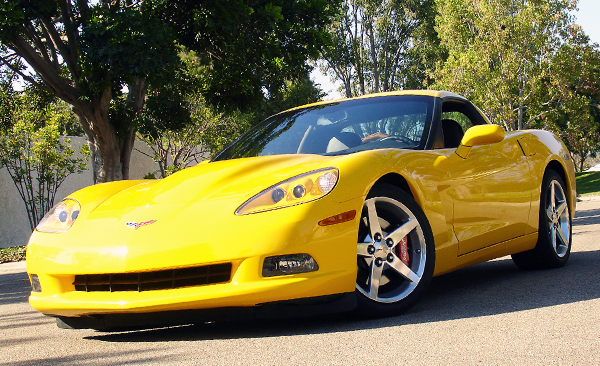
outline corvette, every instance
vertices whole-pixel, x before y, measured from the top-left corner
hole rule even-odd
[[[462,96],[442,91],[401,91],[312,104],[278,113],[247,132],[213,159],[160,180],[128,180],[89,186],[66,197],[45,216],[32,234],[27,249],[27,271],[33,288],[28,302],[37,310],[56,319],[60,327],[104,329],[167,324],[186,324],[217,319],[260,318],[349,311],[368,317],[392,316],[407,310],[424,294],[432,277],[509,254],[520,269],[561,268],[568,260],[571,248],[571,226],[576,200],[574,168],[565,145],[552,133],[540,130],[505,131],[499,126],[491,124],[482,112]]]

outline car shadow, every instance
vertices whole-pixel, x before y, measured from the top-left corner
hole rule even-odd
[[[13,304],[27,302],[31,289],[29,279],[27,273],[23,272],[18,272],[16,273],[2,274],[0,277],[0,306],[3,305]]]
[[[361,319],[345,314],[330,315],[311,318],[232,322],[221,322],[133,331],[120,333],[98,333],[84,338],[110,342],[150,342],[183,341],[273,337],[341,332],[435,322],[502,314],[572,303],[600,298],[600,288],[597,283],[597,274],[600,269],[600,251],[573,252],[568,264],[561,269],[533,271],[523,271],[517,268],[508,257],[472,266],[458,271],[434,278],[427,294],[408,312],[399,316],[375,319]]]

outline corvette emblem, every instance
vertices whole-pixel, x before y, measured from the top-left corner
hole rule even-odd
[[[137,223],[138,222],[126,222],[126,226],[135,230],[136,230],[140,227],[144,226],[149,225],[157,221],[158,220],[148,220],[150,221],[145,221]]]

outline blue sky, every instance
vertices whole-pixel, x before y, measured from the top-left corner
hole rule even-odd
[[[580,25],[583,29],[586,34],[590,37],[591,41],[600,44],[600,23],[599,19],[600,13],[600,1],[596,0],[580,0],[578,7],[579,11],[575,13],[576,18],[576,23]]]
[[[592,42],[600,44],[600,0],[579,0],[578,11],[573,14],[576,16],[576,23],[582,27],[584,31],[590,38]],[[331,83],[328,78],[316,70],[310,75],[317,83],[321,84],[321,88],[329,95],[324,98],[327,99],[333,99],[341,97],[336,90],[336,86]]]

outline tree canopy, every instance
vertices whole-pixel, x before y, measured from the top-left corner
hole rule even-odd
[[[441,55],[437,46],[438,39],[434,29],[435,6],[433,0],[418,1],[414,0],[390,1],[360,0],[356,1],[344,0],[340,9],[329,30],[331,40],[322,53],[322,67],[324,71],[342,83],[346,98],[368,93],[388,91],[409,88],[422,88],[427,75],[427,70]]]
[[[509,130],[517,130],[525,128],[542,128],[551,130],[561,136],[578,162],[577,169],[582,169],[585,158],[600,149],[600,102],[600,53],[596,44],[592,44],[571,15],[577,4],[577,0],[437,0],[438,10],[436,26],[443,45],[448,50],[447,60],[438,63],[432,76],[435,80],[434,88],[451,90],[461,94],[472,100],[483,109],[493,122]]]
[[[89,142],[95,161],[95,181],[108,181],[128,178],[130,157],[136,130],[140,125],[149,86],[164,96],[173,90],[166,83],[181,66],[177,43],[197,51],[202,70],[199,76],[203,84],[202,93],[209,103],[231,110],[259,105],[265,89],[273,90],[282,85],[284,79],[300,75],[304,71],[306,58],[317,53],[324,38],[322,29],[327,23],[334,4],[321,0],[281,0],[177,1],[149,0],[145,1],[13,0],[0,4],[0,63],[17,73],[28,83],[54,94],[71,105]],[[171,106],[183,113],[182,96],[171,93]]]
[[[508,130],[527,128],[549,111],[548,106],[559,99],[559,95],[545,88],[545,84],[550,76],[551,66],[572,21],[570,13],[574,6],[574,0],[438,0],[437,30],[443,45],[448,51],[447,61],[439,63],[434,76],[437,82],[434,87],[448,89],[464,95],[482,107],[491,119]]]
[[[150,0],[154,9],[178,34],[178,40],[182,45],[196,53],[200,64],[207,67],[199,74],[204,85],[202,94],[209,103],[226,109],[239,108],[244,112],[248,112],[263,103],[265,91],[272,94],[282,89],[286,80],[298,79],[307,73],[307,59],[316,59],[328,36],[325,28],[335,13],[340,0],[255,0],[233,1],[211,0],[199,2],[194,0],[183,0],[175,2],[168,0]]]

